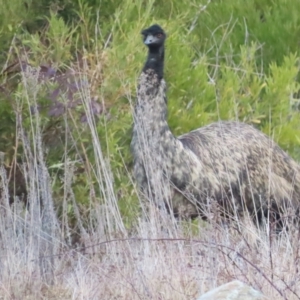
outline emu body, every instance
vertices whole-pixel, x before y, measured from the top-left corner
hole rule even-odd
[[[167,121],[167,109],[166,84],[163,78],[164,45],[165,33],[157,24],[142,32],[146,41],[149,34],[158,37],[154,46],[147,44],[149,51],[148,59],[139,78],[137,93],[137,101],[135,106],[133,135],[131,146],[134,159],[134,173],[138,186],[146,196],[151,198],[159,205],[165,203],[168,209],[173,211],[175,215],[184,218],[193,218],[200,215],[205,218],[207,207],[213,199],[224,209],[225,214],[230,215],[234,214],[241,215],[246,211],[253,215],[261,215],[271,210],[277,213],[288,207],[298,209],[300,201],[300,166],[291,158],[273,141],[260,131],[245,123],[220,121],[198,129],[178,137],[174,136],[170,130]]]

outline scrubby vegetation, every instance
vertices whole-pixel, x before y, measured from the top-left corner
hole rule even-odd
[[[161,24],[168,34],[166,64],[166,80],[168,84],[169,123],[174,134],[178,135],[217,120],[239,120],[256,126],[271,137],[296,160],[300,162],[299,64],[300,2],[296,0],[251,0],[145,1],[68,0],[46,1],[0,0],[0,182],[1,210],[0,233],[0,293],[3,299],[171,299],[193,299],[210,288],[236,278],[248,283],[261,290],[272,299],[300,299],[298,261],[300,247],[297,228],[274,237],[269,227],[257,229],[239,223],[232,227],[198,223],[176,225],[172,218],[147,209],[137,196],[131,176],[132,160],[129,150],[132,122],[131,108],[135,98],[136,80],[145,58],[145,49],[141,43],[140,30],[154,23]]]

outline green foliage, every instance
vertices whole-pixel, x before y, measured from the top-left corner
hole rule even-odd
[[[298,40],[300,25],[300,19],[297,12],[300,8],[300,3],[294,0],[280,1],[261,1],[251,0],[246,2],[242,0],[234,1],[211,1],[205,13],[200,13],[198,20],[195,25],[192,34],[197,36],[198,40],[201,41],[197,46],[200,52],[208,52],[212,62],[222,60],[224,61],[233,60],[238,63],[240,58],[239,47],[243,45],[251,46],[251,42],[255,42],[261,47],[256,54],[256,61],[267,69],[271,61],[278,63],[282,62],[284,56],[289,55],[290,52],[295,52],[299,49]],[[191,15],[190,20],[193,20]]]
[[[82,83],[84,77],[89,83],[88,87],[79,88],[77,98],[88,92],[92,98],[98,96],[98,102],[104,104],[105,108],[98,119],[96,128],[104,155],[109,160],[114,178],[114,186],[121,210],[130,225],[139,209],[130,176],[132,160],[129,149],[132,122],[131,109],[135,96],[136,80],[146,56],[146,50],[141,41],[140,30],[153,23],[158,23],[167,30],[166,68],[165,75],[168,85],[169,123],[174,134],[179,135],[217,120],[238,120],[253,124],[270,136],[293,157],[300,161],[299,134],[300,120],[298,111],[299,71],[300,2],[296,0],[275,1],[267,0],[237,0],[157,1],[83,0],[29,1],[25,4],[17,0],[1,1],[0,18],[0,62],[5,70],[9,63],[19,59],[31,66],[49,65],[60,75],[65,75],[71,70],[78,75],[77,80]],[[92,170],[97,161],[89,127],[81,122],[83,107],[79,106],[58,117],[49,117],[48,106],[52,104],[49,95],[59,86],[49,77],[39,81],[36,100],[41,107],[40,114],[46,157],[53,181],[55,199],[58,204],[64,196],[64,159],[70,160],[74,166],[74,176],[72,184],[75,198],[84,208],[87,204],[92,190],[96,191],[95,201],[103,202],[103,191],[96,185],[97,179]],[[31,129],[30,103],[20,105],[20,99],[25,99],[27,88],[13,72],[3,72],[0,81],[0,151],[6,154],[8,166],[16,154],[16,116],[22,115],[24,129]],[[65,90],[59,97],[60,101],[68,101],[68,94]],[[18,158],[23,157],[18,149]]]

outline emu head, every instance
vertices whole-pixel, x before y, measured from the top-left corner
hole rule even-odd
[[[164,31],[159,25],[155,24],[146,29],[145,29],[140,33],[143,35],[143,39],[144,43],[150,50],[153,49],[153,50],[156,49],[161,48],[164,44],[165,38],[166,40],[166,35]]]

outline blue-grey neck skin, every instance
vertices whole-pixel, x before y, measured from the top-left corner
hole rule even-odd
[[[145,72],[149,69],[152,69],[157,75],[159,80],[161,80],[163,77],[164,65],[164,47],[163,45],[159,47],[149,47],[148,57],[143,69],[143,72]]]

